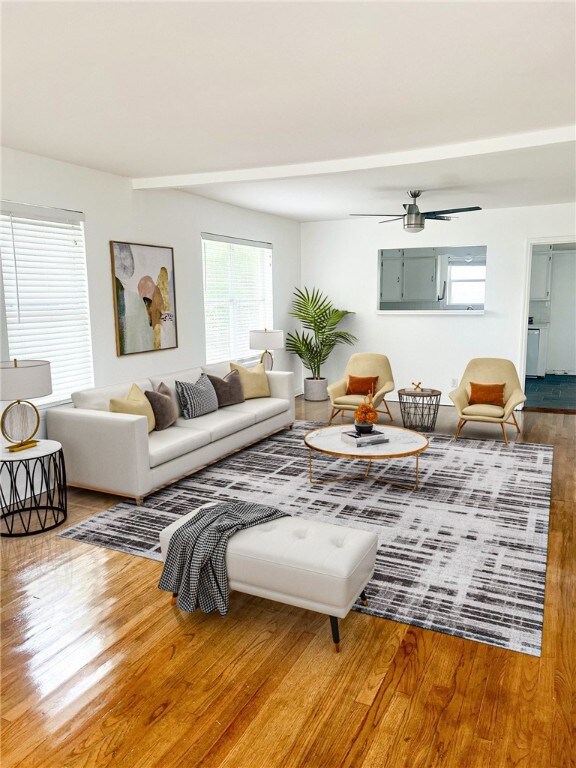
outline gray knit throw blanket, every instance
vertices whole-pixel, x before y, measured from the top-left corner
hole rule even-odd
[[[226,502],[201,510],[175,532],[171,539],[158,588],[178,594],[177,606],[181,609],[190,613],[199,608],[206,613],[218,610],[223,617],[228,612],[228,579],[225,559],[228,541],[233,534],[240,530],[283,517],[287,515],[276,508],[259,504]]]

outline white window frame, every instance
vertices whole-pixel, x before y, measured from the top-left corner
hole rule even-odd
[[[34,400],[36,405],[40,409],[70,401],[72,391],[93,386],[94,378],[84,230],[84,215],[80,212],[2,201],[0,208],[0,269],[1,301],[0,316],[2,347],[2,359],[45,359],[51,363],[52,395]]]
[[[483,278],[452,278],[452,267],[483,267],[486,269],[486,261],[485,257],[477,258],[472,257],[471,261],[463,258],[458,258],[454,259],[449,256],[447,270],[447,289],[446,302],[447,306],[463,306],[463,301],[452,301],[452,286],[457,283],[479,283],[486,284],[486,271]],[[485,296],[484,303],[475,302],[467,304],[475,309],[484,307],[485,303]]]
[[[273,291],[272,264],[273,248],[271,243],[250,240],[209,233],[201,233],[202,245],[203,283],[205,326],[205,356],[208,364],[237,360],[246,364],[255,363],[260,359],[260,353],[249,350],[249,330],[273,328]],[[254,248],[261,261],[260,267],[262,271],[260,279],[262,292],[259,299],[259,309],[250,321],[251,328],[244,328],[240,337],[237,332],[242,308],[254,303],[254,299],[245,299],[237,294],[237,273],[234,268],[234,246]],[[207,259],[210,243],[217,243],[219,247],[226,246],[226,257],[228,261],[228,284],[225,296],[221,298],[211,297],[207,294],[209,276]],[[228,307],[228,320],[226,329],[220,328],[222,334],[226,331],[225,340],[219,348],[210,349],[210,340],[217,326],[209,327],[209,307],[223,304]]]

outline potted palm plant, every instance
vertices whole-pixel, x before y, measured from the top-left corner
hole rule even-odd
[[[287,333],[286,340],[287,351],[298,356],[307,370],[313,375],[304,379],[304,395],[306,400],[327,400],[327,379],[321,376],[321,367],[338,344],[352,344],[357,341],[356,337],[347,331],[337,330],[338,325],[344,317],[352,313],[345,310],[336,309],[328,298],[315,288],[310,291],[306,288],[302,290],[295,288],[291,314],[301,322],[303,328],[302,332]]]

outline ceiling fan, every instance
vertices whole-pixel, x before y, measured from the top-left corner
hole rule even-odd
[[[408,232],[421,232],[424,228],[426,219],[450,221],[453,217],[446,214],[451,214],[481,210],[482,209],[478,206],[423,212],[420,211],[416,202],[423,192],[420,190],[414,190],[407,193],[412,200],[411,204],[404,204],[405,214],[401,215],[395,214],[349,214],[352,216],[384,216],[387,218],[379,223],[387,223],[398,220],[403,219],[404,230]]]

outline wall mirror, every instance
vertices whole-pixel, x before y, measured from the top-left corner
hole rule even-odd
[[[378,310],[413,311],[473,311],[484,310],[486,270],[486,246],[411,248],[405,249],[381,249],[378,253],[378,283],[379,289]]]

